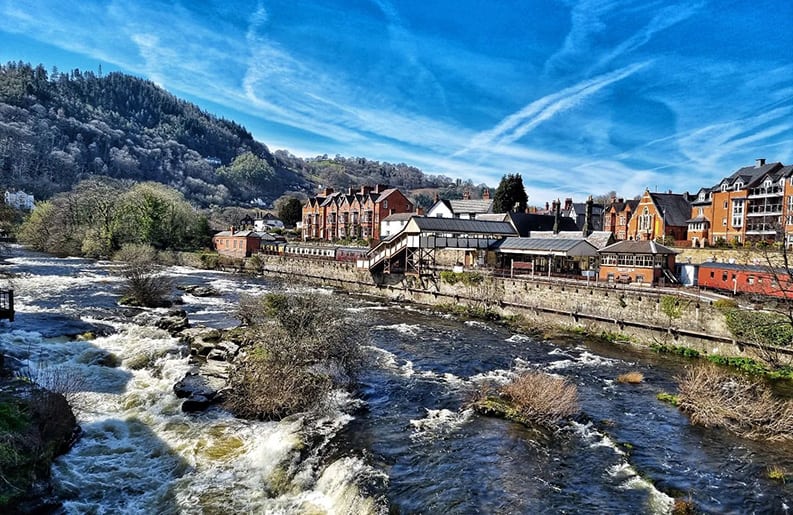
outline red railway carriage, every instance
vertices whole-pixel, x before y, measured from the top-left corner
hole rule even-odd
[[[756,295],[793,299],[793,278],[786,269],[775,269],[763,266],[705,262],[699,266],[698,277],[698,283],[700,287],[729,292]]]

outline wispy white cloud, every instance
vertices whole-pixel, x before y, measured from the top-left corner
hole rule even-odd
[[[176,4],[168,8],[118,0],[66,4],[52,0],[41,0],[35,10],[12,0],[0,0],[0,46],[6,34],[18,33],[153,79],[175,92],[225,108],[221,115],[234,118],[236,111],[255,121],[250,130],[266,144],[282,146],[302,155],[317,153],[356,155],[417,165],[428,171],[494,184],[505,172],[522,172],[533,200],[618,190],[628,197],[648,187],[696,189],[695,184],[731,172],[732,162],[757,148],[768,148],[775,160],[792,160],[793,63],[770,52],[763,62],[733,62],[725,56],[652,54],[674,26],[697,17],[712,16],[718,8],[694,0],[669,6],[660,0],[582,0],[572,5],[570,30],[517,58],[517,52],[492,53],[492,46],[478,46],[417,22],[423,13],[410,12],[408,6],[383,0],[346,6],[345,17],[318,16],[339,7],[308,3],[297,11],[289,1],[271,0],[229,5],[222,3]],[[707,171],[707,177],[685,172],[694,168]],[[363,50],[360,54],[334,53]]]
[[[513,143],[544,122],[559,114],[576,106],[604,88],[614,83],[630,76],[649,65],[649,61],[635,64],[620,69],[582,82],[541,98],[529,104],[517,112],[506,117],[492,129],[480,133],[475,136],[467,147],[459,151],[454,155],[461,155],[473,149],[486,147],[494,142],[501,144]]]

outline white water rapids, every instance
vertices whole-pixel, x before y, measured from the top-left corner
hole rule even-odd
[[[324,415],[311,418],[295,417],[279,422],[242,421],[217,408],[200,415],[183,414],[172,387],[191,368],[179,340],[156,328],[139,326],[116,318],[83,320],[113,326],[114,333],[87,341],[45,336],[57,331],[57,326],[38,331],[24,320],[28,317],[46,325],[47,315],[78,315],[97,298],[111,294],[118,286],[118,279],[105,273],[112,264],[38,257],[21,257],[9,261],[26,272],[15,280],[17,323],[0,328],[0,349],[21,362],[34,380],[68,391],[84,434],[70,452],[58,459],[52,470],[56,496],[63,501],[66,513],[127,514],[182,513],[375,513],[383,510],[383,503],[362,494],[357,485],[370,482],[380,474],[357,458],[344,457],[325,466],[320,456],[325,445],[351,419],[345,412],[354,401],[340,393]],[[191,312],[204,315],[232,309],[218,298],[189,298]],[[221,287],[236,287],[235,283],[213,273]],[[189,275],[190,269],[173,268],[174,275]],[[108,359],[121,364],[116,367],[102,366]],[[261,285],[248,285],[248,289],[262,289]]]

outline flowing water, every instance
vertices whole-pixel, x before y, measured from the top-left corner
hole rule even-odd
[[[17,322],[0,324],[0,348],[28,368],[31,377],[69,391],[84,433],[72,450],[53,465],[54,494],[68,513],[453,513],[669,513],[675,496],[692,500],[703,513],[787,513],[793,504],[793,487],[767,478],[771,465],[793,471],[793,446],[754,442],[690,425],[686,417],[654,397],[659,391],[674,391],[673,377],[687,361],[632,347],[575,340],[541,341],[513,333],[499,326],[440,315],[425,309],[340,296],[355,320],[370,328],[368,351],[372,363],[361,376],[356,394],[337,393],[322,413],[271,422],[240,421],[216,407],[200,415],[183,414],[171,387],[190,369],[183,345],[163,331],[133,324],[128,311],[116,305],[120,283],[111,263],[46,257],[15,250],[7,268],[15,273]],[[556,434],[540,433],[506,421],[479,416],[462,407],[483,381],[505,382],[522,370],[542,370],[568,378],[578,386],[583,416]],[[238,295],[265,293],[276,286],[262,280],[175,267],[169,269],[177,284],[208,284],[225,293],[220,297],[183,296],[192,324],[229,328]],[[627,385],[614,381],[619,374],[636,370],[645,375],[643,384]],[[91,329],[99,336],[88,341],[68,337]]]

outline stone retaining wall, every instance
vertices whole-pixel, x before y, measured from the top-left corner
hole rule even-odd
[[[384,284],[376,285],[368,271],[358,269],[352,264],[271,256],[262,256],[265,275],[287,277],[357,293],[371,294],[393,300],[403,300],[429,305],[454,304],[492,309],[503,315],[522,315],[541,327],[551,325],[570,329],[583,328],[592,333],[617,333],[626,339],[648,345],[654,343],[690,347],[702,352],[733,356],[744,355],[750,345],[734,342],[726,327],[723,316],[709,301],[687,293],[673,294],[683,306],[680,318],[670,319],[661,308],[662,294],[656,291],[581,283],[559,283],[545,279],[488,277],[477,286],[453,285],[410,277],[398,280],[386,275]]]

